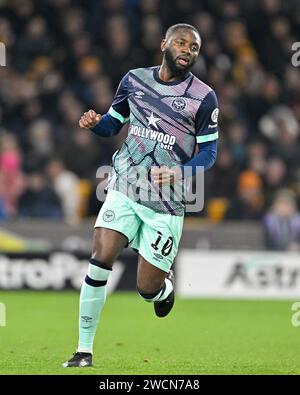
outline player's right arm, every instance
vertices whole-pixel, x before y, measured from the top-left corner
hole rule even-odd
[[[93,110],[89,110],[88,112],[85,112],[79,121],[79,126],[83,128],[88,129],[100,136],[105,137],[109,137],[117,134],[121,129],[124,124],[129,120],[129,116],[130,112],[128,101],[128,72],[123,78],[120,83],[111,106],[108,112],[102,116],[98,114]]]

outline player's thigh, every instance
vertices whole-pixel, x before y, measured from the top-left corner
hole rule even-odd
[[[181,238],[184,218],[182,217],[165,214],[160,214],[158,213],[153,216],[148,216],[146,211],[144,212],[143,221],[139,233],[139,243],[138,250],[140,255],[148,262],[152,265],[161,270],[168,273],[173,263],[178,251],[179,243]]]
[[[111,263],[115,260],[122,250],[136,235],[140,225],[141,221],[132,208],[132,201],[124,195],[116,191],[109,190],[105,201],[100,211],[95,224],[93,248],[93,255],[96,259],[108,261]]]
[[[92,258],[100,261],[111,267],[124,248],[128,243],[127,237],[123,234],[117,231],[106,228],[99,227],[94,229]]]

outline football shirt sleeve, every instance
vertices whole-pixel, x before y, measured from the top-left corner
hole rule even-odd
[[[207,142],[203,143],[199,143],[199,153],[190,160],[183,165],[181,167],[183,173],[185,176],[185,169],[191,168],[191,172],[187,173],[189,177],[190,175],[194,176],[201,167],[205,171],[212,167],[216,160],[217,154],[217,140]]]
[[[95,127],[89,128],[89,129],[97,135],[103,137],[110,137],[116,135],[121,129],[123,125],[122,123],[115,118],[110,115],[111,114],[105,113],[102,117],[99,123],[94,126]]]
[[[218,139],[218,115],[219,111],[218,106],[218,101],[215,93],[212,89],[206,96],[200,105],[196,115],[195,124],[196,122],[196,139],[197,143],[204,143]]]
[[[119,85],[113,101],[111,106],[108,112],[112,117],[119,121],[122,125],[129,121],[130,110],[128,102],[128,85],[129,73],[127,73],[122,79]]]

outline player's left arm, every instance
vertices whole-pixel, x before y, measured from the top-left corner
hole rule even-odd
[[[218,123],[217,124],[219,108],[217,98],[214,91],[212,89],[206,96],[200,106],[196,115],[195,123],[196,125],[196,141],[200,151],[190,160],[183,165],[172,168],[165,167],[158,168],[154,168],[151,173],[154,179],[154,183],[159,185],[173,183],[177,180],[181,179],[186,176],[194,176],[197,172],[209,169],[215,163],[217,155]]]

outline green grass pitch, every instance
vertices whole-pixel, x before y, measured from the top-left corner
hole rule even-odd
[[[0,291],[0,301],[6,305],[6,327],[0,327],[0,374],[187,374],[300,374],[300,327],[294,327],[291,323],[291,301],[249,301],[233,300],[177,299],[172,313],[167,318],[158,318],[154,315],[153,306],[145,302],[136,293],[116,293],[109,296],[105,305],[96,337],[94,353],[94,368],[64,369],[60,365],[74,353],[77,342],[77,330],[78,292],[6,292]]]

